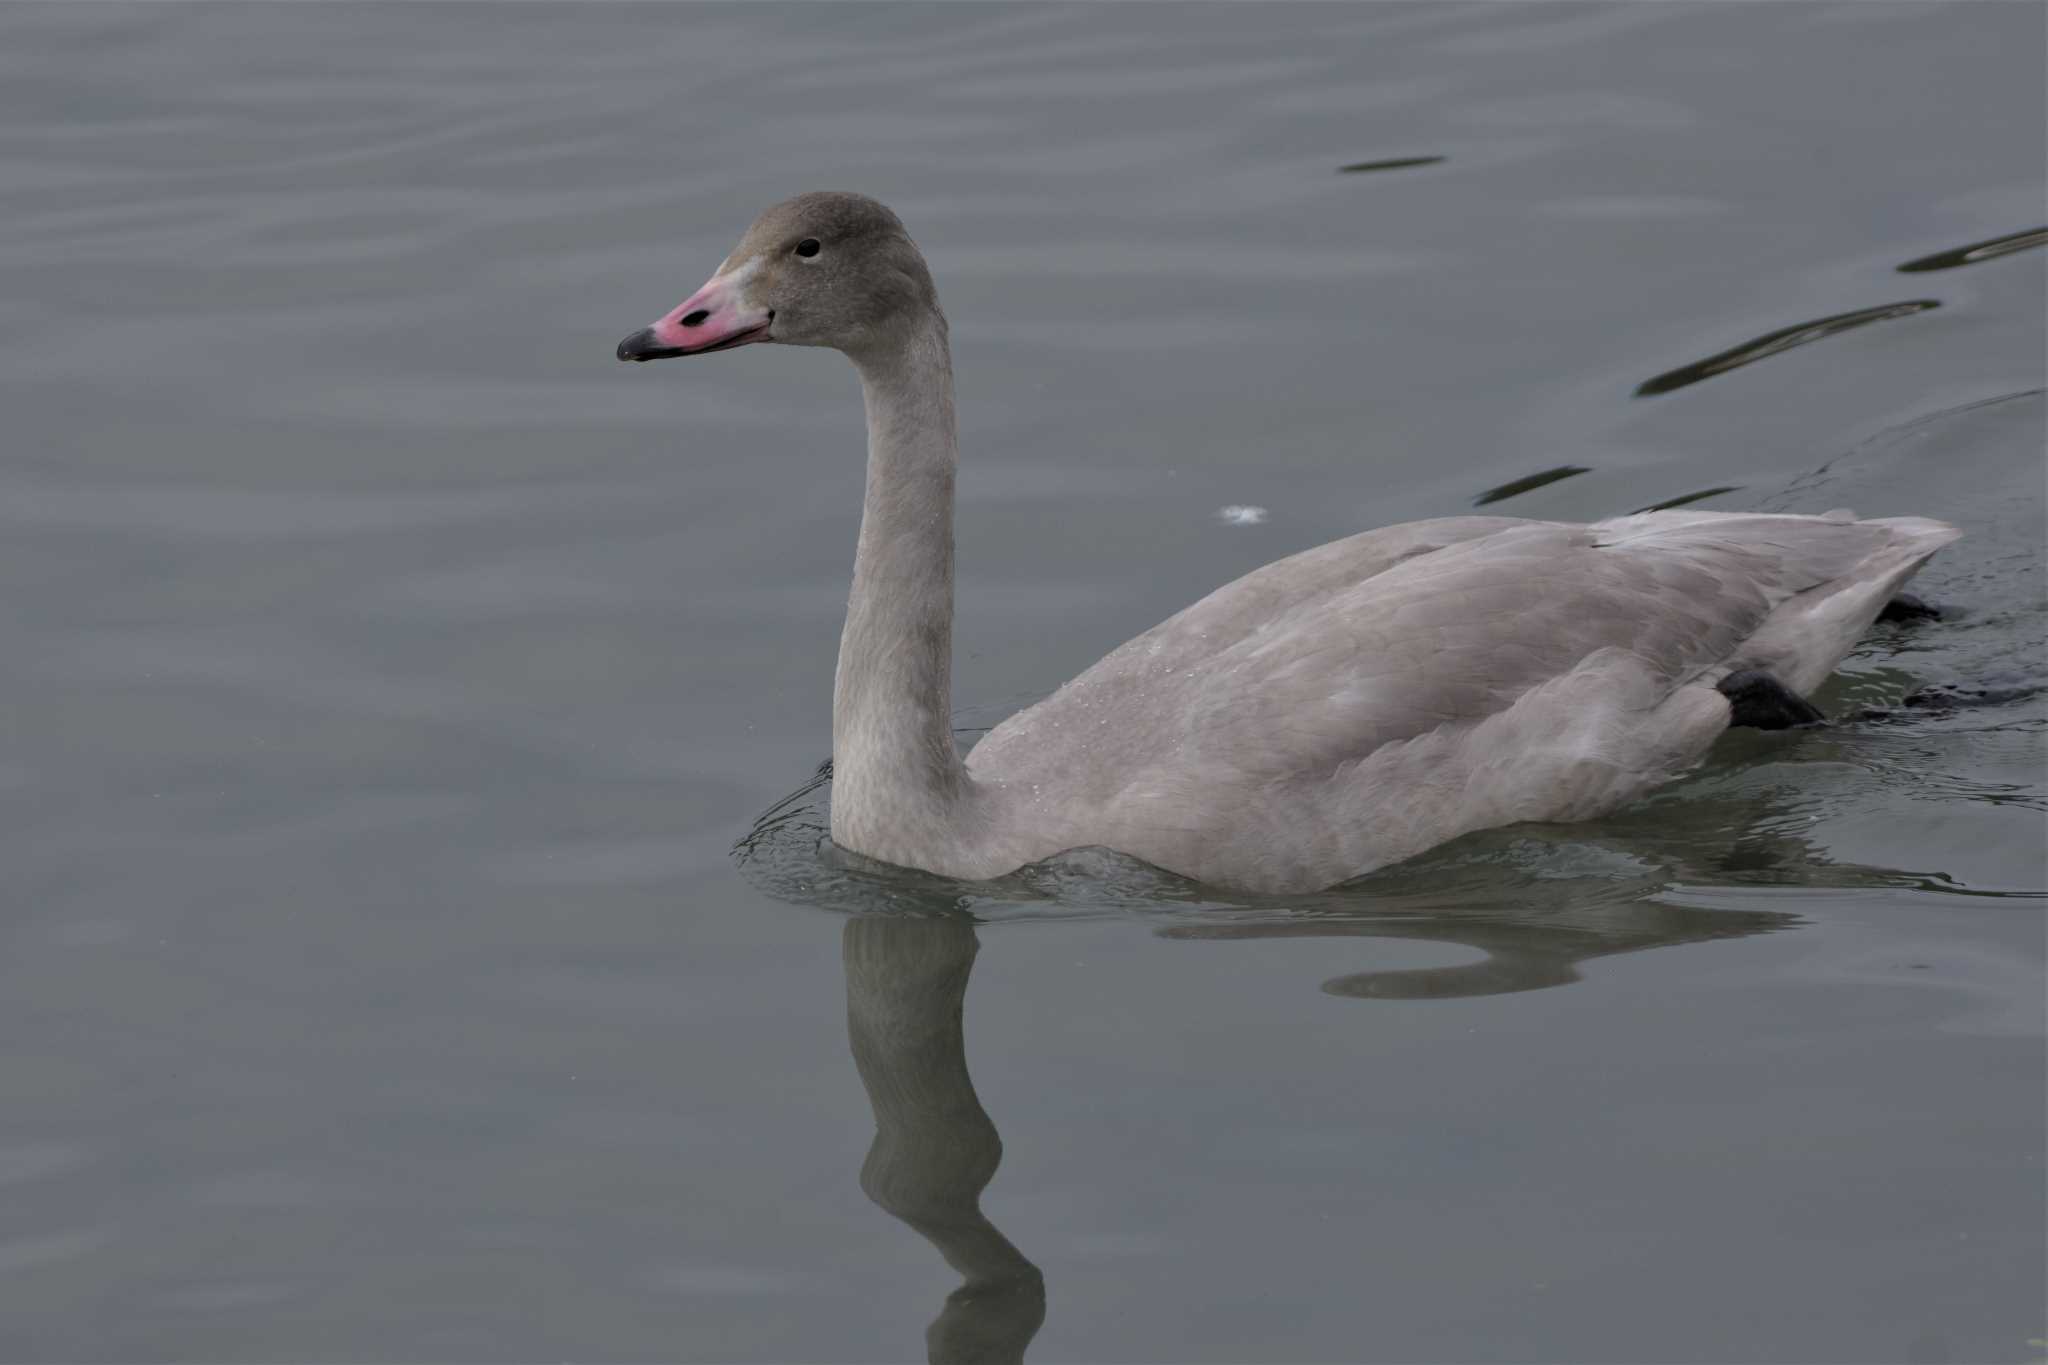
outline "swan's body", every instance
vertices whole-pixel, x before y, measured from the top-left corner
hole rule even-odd
[[[969,879],[991,878],[1072,847],[1105,846],[1195,879],[1260,892],[1300,891],[1334,885],[1473,830],[1517,821],[1584,819],[1612,809],[1696,761],[1730,722],[1730,703],[1714,685],[1737,670],[1763,670],[1802,694],[1824,680],[1911,572],[1959,533],[1942,522],[1687,512],[1648,513],[1585,525],[1467,516],[1374,530],[1278,561],[1229,584],[1116,650],[1047,699],[1000,724],[961,762],[949,729],[955,440],[947,330],[922,260],[888,209],[855,195],[803,195],[765,213],[705,289],[618,348],[622,359],[689,354],[767,339],[838,347],[856,362],[867,403],[869,448],[864,512],[835,689],[833,839],[876,859]]]

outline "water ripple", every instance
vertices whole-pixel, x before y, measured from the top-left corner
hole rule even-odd
[[[1440,155],[1423,155],[1358,162],[1339,167],[1339,173],[1363,173],[1426,166],[1444,162],[1447,157]]]
[[[1769,332],[1737,346],[1645,380],[1635,389],[1636,396],[1651,396],[1670,392],[1830,336],[1873,323],[1909,316],[1939,307],[1937,299],[1910,300],[1833,315]]]
[[[1574,476],[1590,472],[1586,466],[1563,465],[1528,475],[1496,486],[1478,495],[1474,500],[1474,506],[1483,506],[1508,499]]]
[[[1948,269],[1979,263],[2023,250],[2048,244],[2048,227],[2042,227],[1999,237],[1935,253],[1896,266],[1898,273],[1921,273]]]
[[[1721,485],[1667,499],[1636,509],[1637,514],[1656,511],[1671,510],[1693,504],[1717,496],[1742,490],[1740,485]]]

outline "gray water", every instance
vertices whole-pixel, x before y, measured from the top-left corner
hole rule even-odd
[[[0,847],[0,1358],[11,1360],[793,1360],[2018,1361],[2044,1349],[2043,734],[2043,267],[2043,42],[2038,4],[1179,8],[71,5],[0,8],[0,675]],[[858,391],[839,356],[772,348],[643,368],[613,362],[615,340],[685,297],[767,202],[815,187],[860,188],[896,205],[930,255],[954,326],[963,440],[957,694],[971,733],[1218,583],[1274,557],[1373,525],[1470,509],[1575,519],[1663,504],[1944,516],[1969,531],[1917,584],[1946,620],[1877,628],[1820,699],[1844,723],[1816,733],[1731,735],[1696,774],[1606,822],[1490,832],[1323,898],[1248,905],[1087,857],[982,889],[848,865],[819,844],[830,678],[859,505]],[[1941,684],[2001,689],[1977,706],[1900,706]]]

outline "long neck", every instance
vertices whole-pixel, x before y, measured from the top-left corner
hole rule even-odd
[[[865,396],[869,444],[863,516],[835,683],[833,834],[842,845],[893,862],[913,861],[923,838],[940,838],[967,783],[951,734],[950,660],[953,601],[953,511],[957,452],[950,359],[945,321],[934,309],[901,346],[856,357]]]

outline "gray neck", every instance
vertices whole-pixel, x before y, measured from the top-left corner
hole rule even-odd
[[[930,842],[945,840],[968,784],[951,732],[950,662],[953,601],[953,512],[957,449],[946,321],[935,309],[900,345],[854,356],[865,395],[869,444],[863,516],[835,683],[833,737],[833,836],[841,845],[890,862],[911,863]]]

